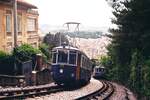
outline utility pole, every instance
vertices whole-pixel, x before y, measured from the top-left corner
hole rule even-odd
[[[79,34],[79,27],[80,23],[76,22],[69,22],[65,23],[67,26],[69,32],[71,29],[71,27],[69,26],[73,25],[74,27],[74,31],[72,31],[76,34],[75,35],[73,38],[73,44],[76,48],[76,40],[75,39],[78,32]]]
[[[14,25],[14,47],[17,47],[17,37],[18,31],[18,27],[17,24],[18,26],[17,21],[17,1],[15,0],[13,0],[13,11]]]
[[[60,43],[59,44],[61,47],[62,43],[62,39],[61,32],[59,32]]]
[[[14,21],[13,19],[14,25],[14,35],[13,33],[14,39],[14,51],[16,52],[15,48],[17,47],[17,36],[18,32],[18,28],[17,24],[18,26],[17,19],[17,1],[15,0],[13,0],[12,4],[13,2],[12,6],[13,4],[13,17]],[[16,56],[14,56],[15,61],[14,63],[15,75],[16,73],[17,66],[16,63]]]

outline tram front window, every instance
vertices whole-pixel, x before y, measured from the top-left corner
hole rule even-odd
[[[70,52],[69,57],[69,64],[77,65],[76,64],[76,53],[72,52]]]
[[[58,63],[67,63],[68,57],[68,52],[60,51],[58,51]]]
[[[52,61],[54,63],[56,63],[56,57],[57,53],[55,52],[53,52]]]

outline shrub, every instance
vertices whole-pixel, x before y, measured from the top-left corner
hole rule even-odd
[[[0,51],[0,60],[2,60],[7,57],[8,57],[8,54],[2,51]]]
[[[20,46],[15,48],[13,52],[14,57],[15,56],[18,61],[24,62],[29,60],[33,60],[33,56],[34,58],[36,54],[41,53],[41,51],[37,49],[32,47],[32,46],[28,44],[24,44]]]
[[[51,51],[49,46],[43,43],[43,44],[40,45],[39,48],[43,54],[43,55],[46,60],[50,60],[51,58]]]
[[[0,74],[13,75],[14,73],[14,60],[13,56],[6,53],[2,51],[0,51]]]

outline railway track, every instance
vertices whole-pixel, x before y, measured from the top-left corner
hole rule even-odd
[[[59,92],[64,90],[64,87],[62,87],[55,85],[48,84],[46,85],[33,86],[27,87],[11,88],[5,88],[0,90],[0,100],[3,99],[7,100],[10,99],[17,98],[21,99],[23,98],[35,96],[49,94],[47,93],[52,93]]]
[[[114,87],[111,83],[106,81],[102,81],[103,86],[101,86],[103,87],[98,90],[90,94],[84,96],[76,99],[77,100],[108,100],[111,95],[112,95],[114,91]]]
[[[24,98],[39,96],[48,94],[53,93],[64,91],[72,91],[80,88],[84,85],[77,86],[79,85],[72,86],[68,86],[64,85],[60,86],[52,84],[48,84],[46,85],[33,86],[23,87],[16,87],[15,89],[15,87],[0,89],[0,100],[3,99],[7,100],[10,99],[8,100],[15,99],[26,99]]]
[[[45,85],[33,86],[27,87],[23,87],[9,88],[1,89],[0,92],[0,100],[2,99],[6,99],[5,100],[17,98],[18,99],[24,99],[28,97],[32,97],[42,95],[53,93],[54,93],[67,90],[74,90],[75,88],[75,87],[71,88],[71,89],[67,87],[67,88],[63,86],[60,86],[49,84]],[[78,100],[90,100],[88,99],[97,100],[105,100],[107,99],[113,94],[114,88],[112,84],[106,81],[102,81],[103,87],[98,90],[92,93],[82,97],[75,99]],[[77,87],[76,88],[80,88],[78,87]]]

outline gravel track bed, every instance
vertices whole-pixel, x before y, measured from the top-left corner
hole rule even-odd
[[[137,100],[133,93],[128,89],[123,86],[116,83],[111,83],[115,86],[115,90],[114,93],[110,98],[110,100]],[[126,94],[128,94],[128,98],[127,99]]]
[[[72,91],[65,91],[56,93],[52,93],[48,95],[38,97],[32,98],[28,98],[25,100],[70,100],[75,99],[88,94],[93,92],[101,88],[102,88],[102,83],[99,81],[92,78],[93,79],[91,79],[89,84],[79,89]]]

